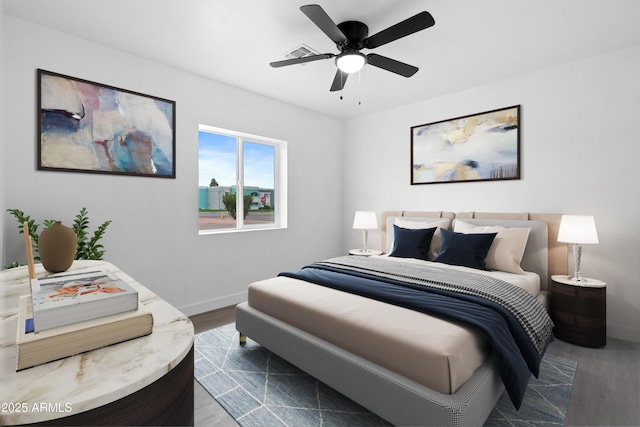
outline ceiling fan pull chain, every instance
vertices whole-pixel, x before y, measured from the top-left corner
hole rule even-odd
[[[361,71],[362,70],[358,71],[358,105],[361,105]]]

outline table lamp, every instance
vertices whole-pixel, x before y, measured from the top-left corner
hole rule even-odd
[[[378,227],[376,216],[375,212],[369,211],[356,211],[353,224],[354,229],[363,229],[363,248],[362,253],[368,253],[367,244],[368,230],[373,229],[377,229]]]
[[[574,276],[568,279],[579,282],[583,282],[587,280],[580,275],[580,265],[582,244],[598,244],[599,242],[593,216],[566,215],[562,215],[557,240],[561,242],[573,244],[574,266],[575,269]]]

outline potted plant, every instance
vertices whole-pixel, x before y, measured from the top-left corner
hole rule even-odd
[[[90,222],[87,209],[83,207],[73,221],[72,228],[77,237],[77,244],[75,256],[75,260],[101,260],[106,252],[105,248],[99,241],[104,235],[108,226],[112,221],[108,220],[103,223],[95,230],[91,237],[88,230]],[[18,209],[7,209],[8,212],[15,217],[18,222],[18,229],[20,234],[24,234],[24,222],[26,222],[28,229],[27,231],[31,237],[33,247],[34,259],[40,260],[38,245],[39,236],[38,231],[39,225],[28,215]],[[43,221],[43,228],[45,229],[53,225],[56,221],[47,219]],[[17,262],[14,262],[4,268],[12,268],[21,265]]]

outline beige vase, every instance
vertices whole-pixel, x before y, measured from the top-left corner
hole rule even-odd
[[[49,272],[54,273],[66,271],[71,265],[75,257],[77,242],[77,237],[74,231],[70,228],[62,224],[61,221],[56,221],[53,225],[43,230],[40,235],[38,242],[38,250],[43,267]]]

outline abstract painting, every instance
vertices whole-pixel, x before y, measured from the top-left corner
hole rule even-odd
[[[421,184],[520,179],[519,143],[520,117],[520,105],[411,127],[411,184]]]
[[[55,73],[38,69],[38,170],[47,170],[100,173],[155,177],[175,178],[175,102]]]

